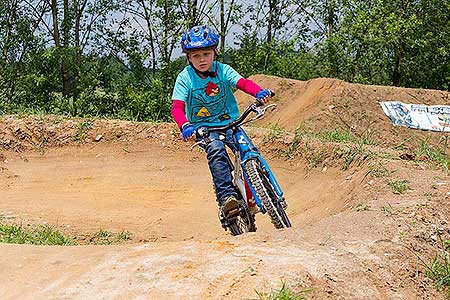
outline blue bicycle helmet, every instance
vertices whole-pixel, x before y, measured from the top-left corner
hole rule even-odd
[[[181,46],[184,53],[187,53],[193,50],[215,48],[219,43],[219,36],[206,25],[198,25],[200,26],[195,26],[188,31],[183,36],[181,40]]]

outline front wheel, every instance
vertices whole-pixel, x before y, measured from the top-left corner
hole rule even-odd
[[[269,215],[273,224],[277,229],[292,226],[289,220],[282,203],[278,200],[278,196],[275,191],[268,177],[260,166],[257,160],[253,159],[249,159],[244,165],[244,169],[248,177],[250,182],[257,194],[259,198],[263,204]]]

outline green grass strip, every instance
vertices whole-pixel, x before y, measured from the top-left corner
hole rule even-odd
[[[282,286],[279,290],[275,290],[268,293],[264,293],[256,292],[259,298],[253,300],[308,300],[305,296],[305,294],[313,290],[309,289],[298,292],[293,291],[292,289],[287,286],[285,282],[284,283],[283,281]]]
[[[57,229],[51,226],[47,225],[29,226],[25,227],[22,225],[18,225],[14,224],[10,225],[0,223],[0,242],[5,243],[25,244],[40,245],[62,245],[60,246],[74,245],[76,244],[74,240],[67,237]]]

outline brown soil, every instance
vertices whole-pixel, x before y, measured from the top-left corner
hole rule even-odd
[[[425,276],[425,263],[429,263],[439,246],[438,231],[446,238],[449,233],[449,176],[423,158],[414,158],[412,150],[423,138],[437,144],[443,135],[393,127],[377,102],[383,99],[426,104],[448,104],[450,97],[447,92],[357,85],[330,79],[317,79],[304,82],[259,75],[252,78],[262,85],[275,90],[277,109],[247,129],[269,163],[284,191],[289,205],[288,212],[294,227],[286,230],[274,230],[267,215],[257,214],[258,232],[232,237],[220,227],[209,173],[203,153],[180,140],[178,131],[173,124],[138,123],[112,120],[78,119],[54,116],[4,117],[0,121],[0,222],[20,224],[52,224],[71,237],[76,237],[79,245],[66,247],[0,244],[0,276],[4,279],[0,287],[0,299],[241,299],[258,298],[257,293],[280,288],[282,281],[296,291],[313,288],[305,296],[310,299],[444,299],[444,294],[436,290],[432,281]],[[327,143],[305,138],[288,161],[284,154],[292,142],[293,132],[301,123],[310,130],[339,128],[352,131],[356,136],[368,134],[379,143],[357,156],[346,171],[342,168],[345,157],[341,148],[352,149],[352,145]],[[132,232],[132,239],[119,245],[93,245],[95,233],[100,230]],[[388,182],[408,180],[410,189],[401,194],[394,194]],[[277,124],[289,132],[272,138],[269,124]],[[252,100],[237,92],[238,101],[243,105]],[[369,153],[383,154],[373,158]],[[393,149],[401,144],[401,150]]]

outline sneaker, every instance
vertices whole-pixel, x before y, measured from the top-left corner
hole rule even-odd
[[[235,196],[230,196],[224,200],[221,205],[221,210],[224,217],[229,220],[234,218],[238,216],[239,210],[239,203]]]

